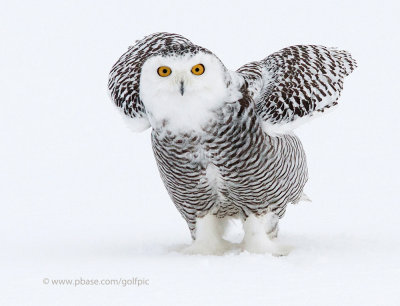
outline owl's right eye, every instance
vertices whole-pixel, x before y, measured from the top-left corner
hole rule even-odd
[[[166,66],[162,66],[160,67],[159,67],[157,71],[158,75],[162,77],[166,77],[170,75],[172,71],[171,68],[170,68]]]

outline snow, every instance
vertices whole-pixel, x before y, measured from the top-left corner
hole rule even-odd
[[[333,2],[252,2],[252,10],[247,9],[251,2],[153,2],[112,2],[27,1],[3,3],[1,13],[0,81],[2,94],[0,117],[0,272],[0,305],[398,305],[400,300],[399,285],[400,278],[399,165],[400,144],[398,115],[400,108],[397,96],[399,64],[396,60],[399,45],[397,13],[400,6],[395,1]],[[229,70],[293,44],[308,43],[332,46],[351,51],[360,66],[345,80],[343,93],[335,110],[298,128],[296,132],[302,140],[308,159],[310,178],[305,191],[312,201],[291,206],[280,223],[279,243],[290,247],[290,255],[281,257],[244,252],[234,249],[223,256],[186,255],[180,252],[191,240],[185,223],[170,200],[158,174],[150,143],[150,129],[136,134],[128,129],[110,101],[106,89],[109,70],[118,57],[136,40],[156,31],[177,32],[215,52]],[[53,285],[52,280],[86,280],[137,279],[148,281],[148,285]],[[238,223],[232,223],[230,237],[239,242],[243,234]]]

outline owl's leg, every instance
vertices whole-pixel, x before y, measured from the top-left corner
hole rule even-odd
[[[244,250],[253,253],[270,253],[276,256],[284,256],[288,254],[288,250],[278,244],[275,240],[271,240],[266,233],[266,228],[269,223],[270,216],[265,215],[261,216],[251,215],[243,222],[244,233],[245,232],[242,244]]]
[[[277,236],[279,231],[279,216],[272,212],[268,212],[265,217],[266,217],[265,230],[266,233],[270,239],[274,239],[278,237]]]
[[[189,254],[217,255],[223,254],[230,246],[229,242],[225,241],[222,237],[224,231],[226,220],[223,218],[218,218],[212,214],[208,214],[201,218],[197,218],[196,221],[195,238],[190,246],[184,249],[183,252]]]

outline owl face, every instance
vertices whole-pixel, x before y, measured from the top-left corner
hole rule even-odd
[[[213,111],[227,101],[228,95],[228,91],[227,86],[229,78],[229,74],[223,65],[215,55],[200,52],[196,54],[191,54],[171,56],[156,56],[152,57],[145,62],[142,67],[140,81],[140,98],[146,109],[150,122],[153,127],[157,127],[161,125],[166,125],[171,129],[179,129],[188,130],[201,128],[202,124],[209,120],[212,115]]]

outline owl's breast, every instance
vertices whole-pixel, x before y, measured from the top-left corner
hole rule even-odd
[[[152,136],[154,152],[161,175],[169,193],[177,206],[186,208],[185,203],[191,203],[190,207],[202,207],[213,208],[219,216],[241,214],[247,215],[251,212],[265,212],[269,204],[284,204],[297,198],[301,190],[296,183],[298,177],[303,177],[306,173],[305,167],[300,161],[304,159],[301,145],[296,136],[274,137],[268,136],[263,130],[254,108],[252,106],[244,108],[239,104],[231,104],[215,113],[214,119],[209,121],[200,131],[194,131],[179,133],[175,133],[167,129],[153,130]],[[201,209],[201,213],[209,210]],[[303,184],[304,178],[299,182]]]

